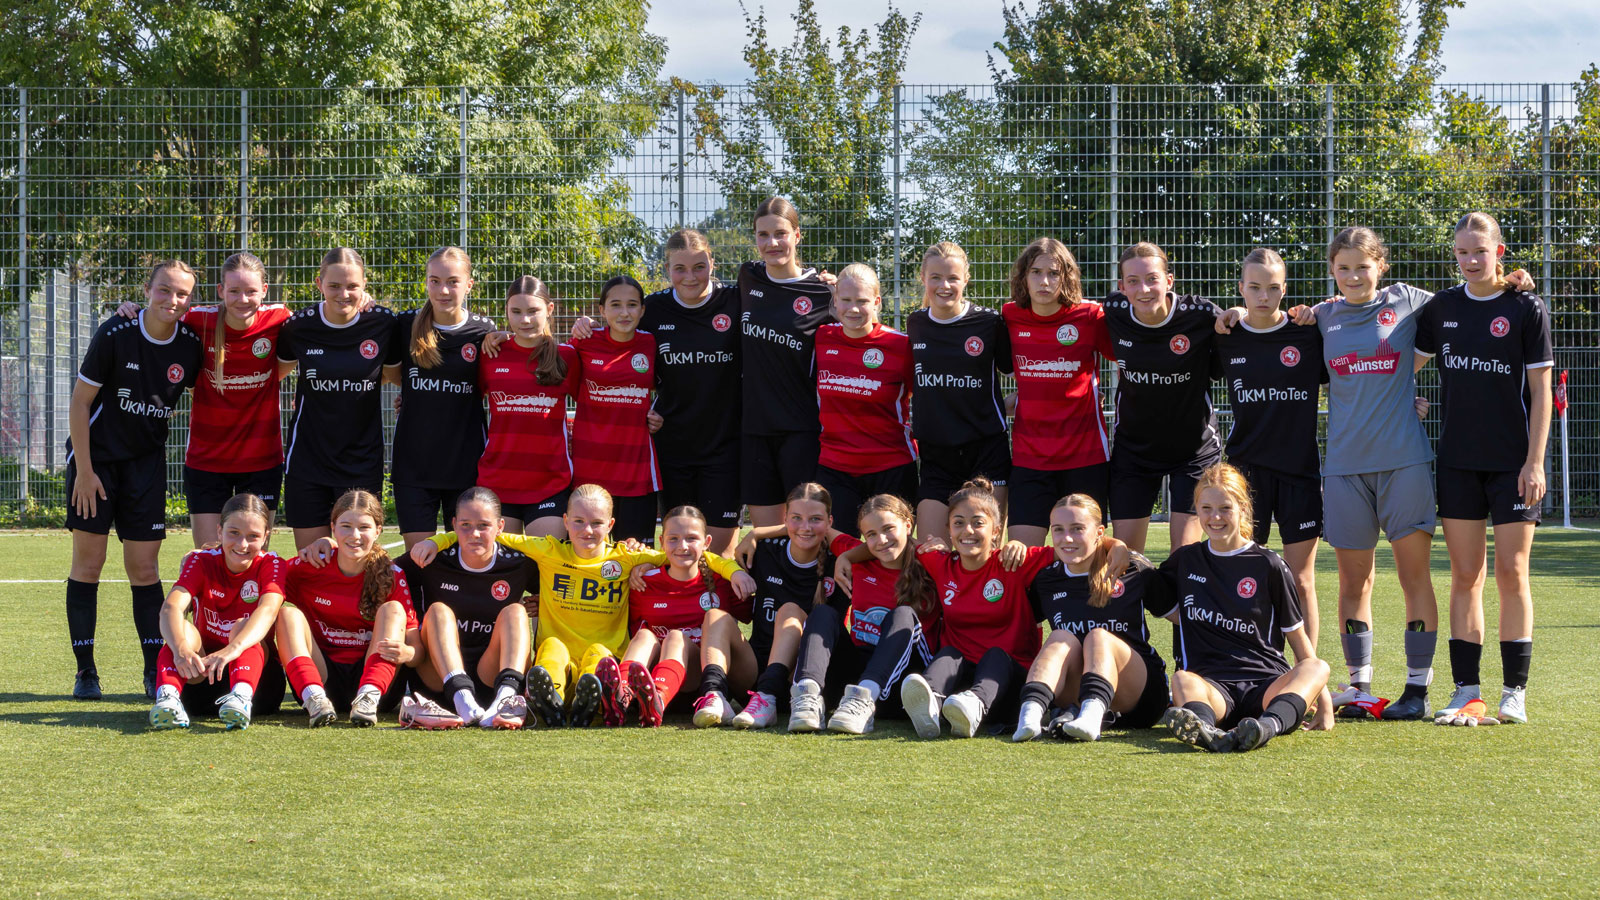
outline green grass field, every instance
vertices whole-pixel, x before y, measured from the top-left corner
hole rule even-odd
[[[886,723],[871,737],[694,731],[682,718],[661,729],[416,733],[392,727],[307,729],[298,711],[232,734],[204,719],[190,732],[148,733],[126,584],[101,588],[99,663],[107,700],[73,703],[61,583],[13,583],[64,577],[70,552],[66,535],[0,534],[0,895],[23,897],[605,897],[622,896],[995,897],[1594,897],[1600,890],[1600,856],[1593,844],[1600,794],[1599,692],[1600,534],[1546,528],[1535,546],[1536,649],[1528,726],[1450,730],[1420,723],[1358,723],[1281,740],[1252,755],[1209,757],[1158,733],[1112,733],[1095,746],[1000,739],[917,741],[906,724]],[[1378,690],[1394,696],[1402,679],[1401,608],[1391,569],[1380,567],[1376,600]],[[1320,575],[1325,656],[1342,672],[1335,639],[1332,553],[1324,550]],[[1499,689],[1499,661],[1492,636],[1482,666],[1486,695]],[[177,533],[165,549],[163,572],[173,573],[189,536]],[[1435,693],[1448,692],[1448,662],[1441,639]],[[1435,548],[1436,586],[1448,587],[1443,546]]]

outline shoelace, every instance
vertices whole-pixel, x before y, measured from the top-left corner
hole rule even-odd
[[[707,705],[713,702],[715,696],[711,694],[706,694],[699,699],[694,703],[693,710],[698,711]]]
[[[745,711],[753,714],[758,713],[767,708],[770,704],[764,699],[764,695],[756,691],[748,691],[747,694],[751,698],[745,707]]]

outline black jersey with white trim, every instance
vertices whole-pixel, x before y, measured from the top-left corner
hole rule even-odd
[[[741,405],[725,401],[729,387],[740,384],[740,292],[737,285],[714,283],[710,294],[699,306],[685,306],[670,288],[646,296],[639,328],[656,337],[656,393],[653,408],[664,420],[654,439],[657,452],[667,459],[698,458],[735,443],[740,435]]]
[[[1164,580],[1149,561],[1141,555],[1134,554],[1129,567],[1118,580],[1106,606],[1097,608],[1089,604],[1091,593],[1088,574],[1076,575],[1068,571],[1059,559],[1039,572],[1030,584],[1028,590],[1035,617],[1046,622],[1050,630],[1066,630],[1082,640],[1092,629],[1103,629],[1125,641],[1135,652],[1146,656],[1153,655],[1145,614],[1146,610],[1159,617],[1171,612],[1173,604]]]
[[[90,411],[89,443],[92,462],[99,463],[134,459],[165,450],[169,421],[184,391],[195,384],[204,363],[203,342],[196,332],[182,321],[176,323],[174,332],[165,342],[152,338],[145,329],[145,310],[133,319],[113,315],[98,327],[86,350],[78,379],[99,389]],[[69,457],[73,454],[70,435],[65,446]]]
[[[457,621],[460,646],[464,649],[479,649],[488,646],[497,617],[507,604],[519,604],[529,594],[537,595],[539,588],[537,564],[520,551],[496,545],[494,557],[484,569],[472,569],[461,558],[461,546],[457,544],[439,552],[428,566],[420,570],[420,575],[409,579],[414,606],[420,618],[433,603],[442,603],[451,610]]]
[[[1300,326],[1285,315],[1278,325],[1259,331],[1241,320],[1229,334],[1217,335],[1218,352],[1228,389],[1233,419],[1226,446],[1228,459],[1296,476],[1316,478],[1320,471],[1317,441],[1317,422],[1320,385],[1327,382],[1326,369],[1322,363],[1322,339],[1317,325]]]
[[[396,425],[390,467],[393,484],[436,489],[463,489],[476,483],[478,466],[487,441],[487,419],[478,378],[478,357],[484,336],[496,329],[490,318],[472,312],[453,327],[434,323],[440,365],[425,369],[412,357],[411,340],[417,309],[395,314],[392,357],[397,357],[401,366],[401,405]]]
[[[820,432],[819,407],[815,384],[814,339],[819,326],[831,320],[831,287],[817,279],[814,270],[808,270],[795,280],[774,280],[767,272],[765,263],[747,262],[739,270],[742,380],[742,433],[756,436]]]
[[[1131,301],[1120,292],[1113,292],[1103,304],[1119,370],[1115,399],[1114,453],[1130,454],[1145,462],[1175,465],[1220,455],[1219,431],[1209,389],[1210,378],[1220,377],[1214,323],[1218,310],[1209,300],[1193,295],[1169,296],[1171,308],[1164,322],[1148,326],[1136,318]]]
[[[752,636],[771,641],[776,613],[787,603],[794,603],[809,614],[814,604],[819,577],[823,577],[823,600],[843,612],[849,601],[843,591],[836,591],[832,575],[835,561],[834,547],[822,546],[820,556],[821,566],[816,560],[802,564],[793,559],[789,549],[789,538],[785,536],[757,541],[749,572],[757,584],[752,600]],[[835,542],[841,553],[854,543],[852,538],[842,537]]]
[[[1008,330],[999,312],[969,303],[966,312],[951,320],[938,320],[926,309],[915,310],[907,318],[906,332],[910,341],[915,370],[915,383],[910,401],[914,438],[939,446],[957,446],[1006,433],[1007,425],[998,372],[1012,372],[1012,356]]]
[[[286,454],[286,473],[305,483],[342,487],[375,484],[382,481],[384,457],[380,403],[383,365],[400,362],[394,348],[395,315],[386,307],[375,307],[359,313],[351,322],[341,326],[330,324],[322,314],[322,302],[297,312],[283,325],[278,344],[278,359],[299,364],[295,401]]]
[[[1212,550],[1206,540],[1180,547],[1159,568],[1177,602],[1176,666],[1217,681],[1239,681],[1275,677],[1290,669],[1284,653],[1285,634],[1302,627],[1303,621],[1297,592],[1289,569],[1277,554],[1252,542],[1225,555]]]
[[[1438,293],[1424,306],[1418,320],[1415,347],[1417,354],[1436,358],[1443,398],[1442,429],[1437,448],[1438,463],[1455,468],[1482,471],[1519,471],[1524,464],[1528,448],[1530,393],[1526,371],[1554,365],[1549,317],[1544,303],[1537,295],[1508,289],[1486,299],[1473,296],[1463,284]]]

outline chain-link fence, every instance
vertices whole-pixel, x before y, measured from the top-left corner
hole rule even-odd
[[[1436,289],[1455,282],[1449,228],[1462,211],[1482,208],[1500,217],[1514,262],[1532,271],[1554,313],[1558,369],[1571,369],[1573,512],[1600,515],[1600,363],[1595,316],[1600,274],[1600,99],[1573,85],[1445,85],[1423,90],[1388,86],[903,86],[890,97],[793,96],[761,86],[664,86],[654,96],[622,98],[524,87],[367,90],[0,89],[0,521],[51,521],[63,514],[62,453],[74,369],[95,324],[120,300],[134,299],[151,260],[177,255],[214,278],[225,255],[243,246],[268,262],[272,297],[297,306],[315,301],[314,269],[326,249],[346,244],[362,251],[379,301],[404,307],[422,298],[423,260],[437,246],[459,243],[474,256],[476,309],[498,315],[507,282],[527,271],[548,281],[569,316],[587,310],[598,283],[622,270],[659,284],[659,246],[675,226],[695,226],[709,234],[724,278],[751,254],[750,211],[769,192],[785,193],[802,209],[807,261],[832,267],[859,260],[878,266],[895,316],[921,299],[915,273],[923,247],[942,238],[962,243],[974,263],[970,298],[996,306],[1006,298],[1009,262],[1035,236],[1059,236],[1079,256],[1089,297],[1112,288],[1117,250],[1140,239],[1164,245],[1182,290],[1232,302],[1239,258],[1256,245],[1278,248],[1290,263],[1292,299],[1311,302],[1329,292],[1323,246],[1345,224],[1373,225],[1389,240],[1394,278]],[[188,428],[181,413],[172,424],[172,510],[181,514],[181,455]]]

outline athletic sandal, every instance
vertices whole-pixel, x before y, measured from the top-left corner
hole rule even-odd
[[[874,728],[876,704],[871,692],[858,685],[850,685],[845,688],[843,697],[827,724],[827,729],[831,732],[859,735],[871,732]]]
[[[749,700],[742,711],[733,717],[732,724],[735,729],[763,729],[772,725],[776,718],[776,701],[772,695],[756,691],[749,691]]]
[[[218,718],[224,723],[227,730],[241,730],[249,727],[251,723],[252,700],[241,696],[233,691],[229,691],[216,701],[218,706]]]
[[[190,726],[190,720],[177,691],[164,691],[159,693],[149,713],[149,724],[153,730],[186,729]]]
[[[91,667],[76,672],[72,694],[74,700],[93,701],[102,699],[102,690],[97,670]]]
[[[806,679],[791,685],[791,711],[787,726],[788,733],[821,731],[823,725],[824,706],[820,689],[812,680]]]
[[[445,730],[461,728],[464,723],[460,716],[425,696],[408,694],[401,701],[398,717],[400,727],[422,730]]]
[[[962,738],[974,737],[982,723],[984,711],[981,701],[970,691],[963,691],[946,698],[940,709],[944,719],[949,722],[952,736]]]
[[[304,701],[304,707],[307,714],[310,728],[320,727],[333,723],[336,719],[336,710],[324,690],[319,690],[313,692],[311,697]]]
[[[1512,724],[1527,724],[1528,720],[1525,703],[1526,691],[1525,687],[1503,689],[1499,708],[1498,722]]]
[[[524,726],[528,713],[528,705],[526,699],[519,695],[513,695],[497,703],[492,703],[490,708],[478,723],[483,729],[502,730],[518,730]]]
[[[725,726],[732,722],[734,715],[731,705],[720,691],[711,691],[700,698],[694,703],[693,725],[702,728]]]
[[[901,692],[902,704],[913,725],[918,737],[926,739],[937,738],[941,732],[941,713],[940,699],[925,679],[918,673],[906,677],[902,683]]]
[[[569,722],[574,727],[586,728],[590,726],[600,709],[605,692],[600,680],[594,673],[586,673],[579,678],[575,687]]]
[[[526,697],[532,709],[538,716],[546,727],[561,727],[563,723],[563,700],[561,694],[555,687],[553,680],[548,671],[541,666],[534,666],[528,671],[525,689]]]
[[[643,727],[660,727],[663,721],[664,707],[650,672],[641,663],[631,661],[628,670],[628,679],[633,699],[638,707],[639,724]]]
[[[379,690],[359,690],[352,702],[350,713],[351,724],[356,727],[371,727],[377,724],[378,706],[381,696]]]
[[[1192,711],[1183,707],[1171,707],[1160,722],[1166,725],[1180,741],[1208,751],[1214,751],[1216,742],[1227,733],[1205,721]]]
[[[616,659],[608,656],[601,659],[597,664],[595,675],[601,686],[600,704],[602,724],[607,727],[616,727],[624,724],[627,706],[631,701],[631,695],[625,699],[621,696],[624,688],[620,667]]]

